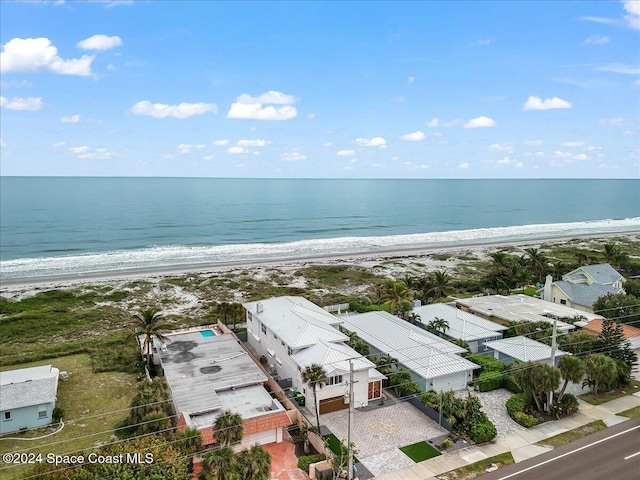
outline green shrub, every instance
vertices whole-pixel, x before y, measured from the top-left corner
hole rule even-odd
[[[574,395],[570,394],[565,394],[562,398],[560,404],[556,404],[554,408],[559,416],[567,416],[571,415],[575,413],[579,410],[579,405],[578,401]]]
[[[515,413],[519,412],[523,412],[528,404],[526,395],[522,393],[511,396],[506,402],[506,408],[509,415],[513,418]]]
[[[537,424],[537,418],[533,416],[527,414],[521,411],[516,411],[512,417],[517,423],[525,427],[525,428],[529,428]]]
[[[441,448],[446,450],[447,449],[452,447],[453,445],[453,444],[452,440],[448,437],[442,442]]]
[[[477,364],[477,365],[481,366],[481,373],[489,371],[503,371],[508,367],[499,361],[494,359],[493,357],[489,357],[481,355],[471,355],[466,357],[470,361]]]
[[[488,371],[480,374],[478,381],[478,385],[480,392],[485,392],[494,390],[502,387],[503,380],[503,376],[500,372],[494,371]]]
[[[490,420],[486,419],[484,422],[480,422],[476,423],[470,428],[469,433],[470,439],[475,443],[484,443],[493,440],[497,435],[497,431],[494,424]]]
[[[521,393],[522,389],[518,386],[514,379],[512,374],[506,373],[502,375],[502,387],[514,393]]]
[[[308,474],[309,472],[309,466],[314,463],[319,462],[325,459],[324,455],[317,454],[317,455],[302,456],[298,458],[298,468],[302,470]]]
[[[60,423],[63,417],[64,413],[63,409],[57,406],[53,409],[52,416],[52,423]]]

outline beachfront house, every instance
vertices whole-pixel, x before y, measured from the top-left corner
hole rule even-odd
[[[356,333],[360,339],[369,345],[371,355],[379,356],[387,354],[397,359],[400,365],[410,372],[412,380],[424,391],[444,391],[464,389],[472,379],[473,372],[479,366],[459,356],[466,350],[421,328],[384,311],[375,311],[366,313],[341,316],[343,329]]]
[[[359,354],[345,343],[350,339],[336,328],[341,320],[304,298],[295,296],[284,296],[242,304],[247,312],[248,341],[257,354],[263,358],[274,378],[291,381],[293,390],[302,393],[308,406],[313,398],[312,388],[302,380],[302,372],[312,364],[320,364],[327,374],[328,381],[322,388],[317,390],[318,407],[320,414],[342,409],[348,408],[348,381],[351,367],[354,372],[354,407],[368,406],[368,402],[382,397],[382,381],[385,377],[376,370],[373,363]]]
[[[456,307],[460,309],[499,324],[507,326],[514,322],[538,322],[543,321],[552,324],[556,319],[558,332],[566,333],[575,329],[573,322],[577,320],[590,321],[594,319],[602,319],[602,316],[569,307],[564,305],[556,304],[537,298],[522,294],[508,296],[500,295],[483,296],[455,300]]]
[[[56,405],[58,381],[60,373],[58,369],[50,365],[46,365],[0,372],[0,435],[21,430],[46,426],[52,422],[53,411]]]
[[[554,354],[551,347],[545,344],[524,336],[517,336],[484,343],[483,347],[484,353],[507,365],[511,364],[515,361],[526,362],[537,362],[557,366],[560,358],[560,357],[571,354],[557,349]]]
[[[243,433],[242,446],[282,442],[284,428],[291,424],[285,409],[264,387],[267,376],[235,337],[212,328],[200,328],[166,334],[167,342],[156,345],[162,371],[168,386],[178,419],[178,429],[193,428],[200,430],[203,446],[214,443],[212,427],[217,417],[225,410],[230,410],[240,415],[243,421]]]
[[[449,304],[438,303],[416,307],[412,311],[420,317],[419,322],[426,327],[430,322],[437,318],[444,320],[448,325],[446,329],[443,333],[448,337],[456,340],[465,341],[469,346],[470,350],[474,353],[478,352],[485,342],[495,340],[502,338],[504,332],[508,327],[490,321],[468,312],[465,312]]]
[[[583,311],[593,313],[593,305],[598,298],[608,294],[616,294],[624,292],[623,285],[626,280],[622,275],[609,264],[601,264],[582,266],[564,275],[560,281],[553,281],[549,274],[546,278],[545,286],[540,291],[544,300],[574,308]]]

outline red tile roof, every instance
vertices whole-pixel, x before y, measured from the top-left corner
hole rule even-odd
[[[623,334],[624,338],[628,340],[629,338],[640,335],[640,328],[635,327],[622,323]],[[597,333],[601,333],[603,326],[603,320],[595,319],[587,323],[583,328]]]

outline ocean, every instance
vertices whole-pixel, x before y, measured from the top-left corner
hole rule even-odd
[[[157,269],[195,265],[300,258],[329,255],[553,238],[591,234],[640,231],[640,180],[367,180],[152,178],[4,177],[0,179],[0,282],[9,283],[111,273],[124,270]]]

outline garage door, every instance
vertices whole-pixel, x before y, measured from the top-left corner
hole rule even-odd
[[[344,395],[339,396],[330,398],[319,401],[319,413],[322,414],[328,413],[348,408],[348,403],[344,403]]]
[[[275,429],[256,433],[243,438],[242,443],[243,446],[249,446],[255,444],[265,445],[271,443],[275,443],[277,439],[277,431]]]
[[[437,378],[433,380],[432,390],[437,391],[461,390],[465,388],[467,381],[466,382],[467,376],[466,372],[461,373]]]

